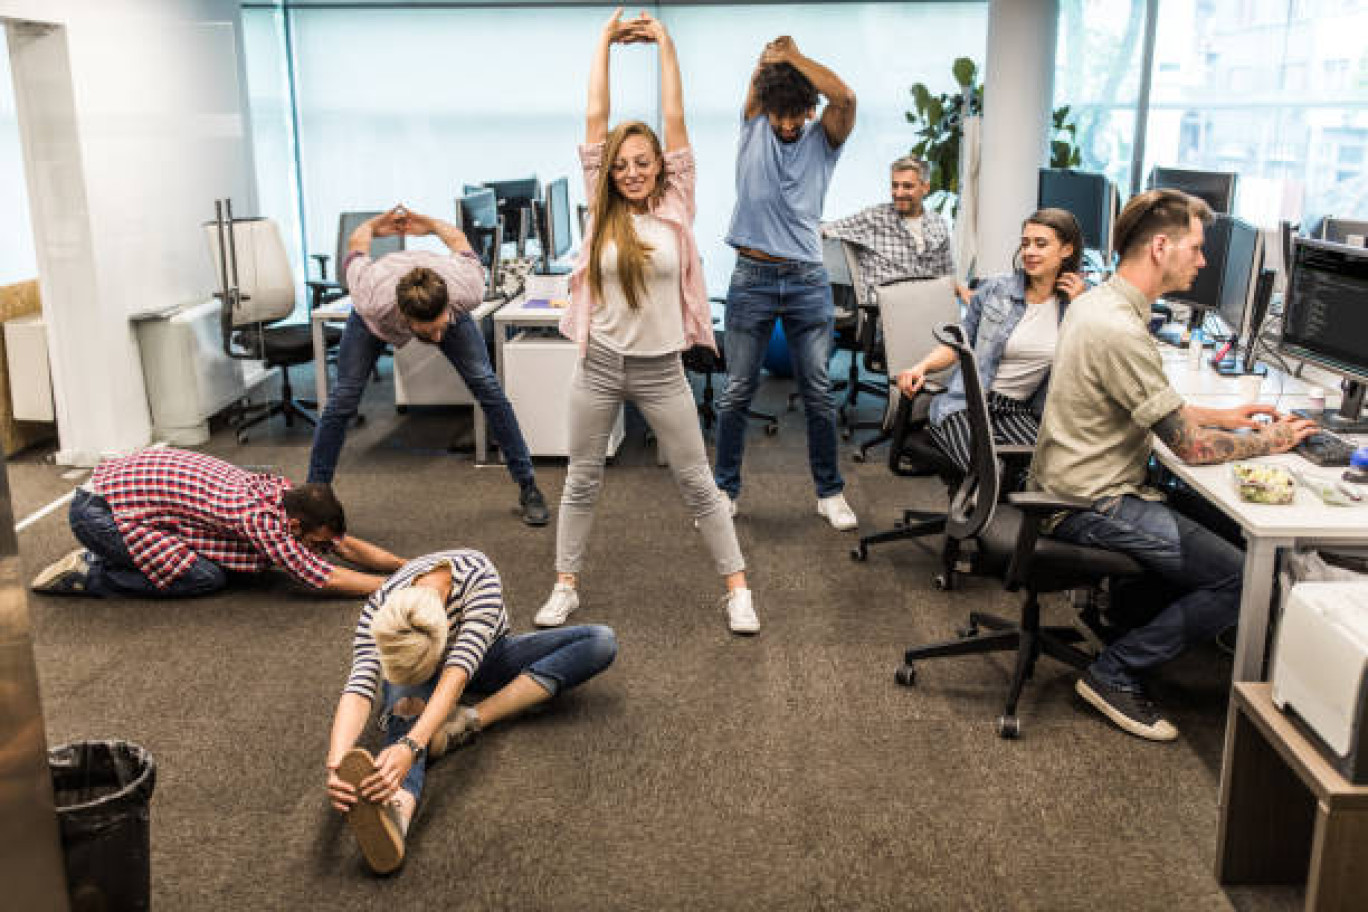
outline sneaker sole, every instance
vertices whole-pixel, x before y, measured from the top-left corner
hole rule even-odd
[[[1128,733],[1147,740],[1159,742],[1167,742],[1175,740],[1179,733],[1170,723],[1167,731],[1159,730],[1136,722],[1117,710],[1081,678],[1075,684],[1076,693],[1120,728]]]
[[[530,517],[525,514],[521,517],[524,524],[533,527],[540,527],[548,525],[550,518],[549,514],[543,517]]]
[[[29,586],[32,590],[38,592],[47,592],[54,587],[56,582],[69,574],[81,572],[85,568],[84,549],[76,549],[58,561],[48,566],[35,577]]]
[[[358,801],[347,814],[347,821],[368,864],[376,873],[387,874],[398,868],[404,859],[404,840],[396,825],[381,806],[358,796]],[[354,748],[343,757],[337,769],[338,777],[359,790],[361,782],[375,771],[374,760],[369,752],[361,748]]]
[[[822,509],[818,508],[816,513],[820,516],[834,529],[838,531],[852,531],[858,529],[858,520],[849,524],[839,524],[835,521]]]

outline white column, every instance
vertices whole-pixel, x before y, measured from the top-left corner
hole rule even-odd
[[[1058,12],[1058,0],[990,0],[984,79],[984,109],[978,204],[979,275],[989,275],[1009,271],[1019,241],[1021,221],[1036,208],[1038,169],[1048,163],[1048,146],[1052,112],[1054,65]]]

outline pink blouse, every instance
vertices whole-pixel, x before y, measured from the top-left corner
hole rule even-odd
[[[696,211],[695,200],[696,173],[692,148],[686,147],[665,154],[663,178],[666,182],[663,196],[649,211],[675,229],[679,247],[682,316],[686,346],[702,344],[716,352],[710,308],[702,272],[701,262],[692,227]],[[588,278],[588,267],[594,227],[590,221],[570,281],[570,304],[559,325],[562,334],[576,342],[582,356],[587,350],[592,311],[596,303]],[[601,142],[579,147],[586,188],[586,198],[592,200],[596,189],[605,144]]]

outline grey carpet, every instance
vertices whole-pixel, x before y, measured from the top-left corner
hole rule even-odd
[[[750,436],[739,529],[765,630],[753,640],[728,635],[718,581],[672,483],[635,424],[627,446],[609,469],[576,620],[612,624],[622,640],[618,663],[604,675],[531,717],[488,731],[478,744],[434,764],[403,870],[383,880],[366,872],[343,821],[325,806],[323,763],[332,711],[347,670],[356,601],[312,598],[277,576],[254,588],[190,602],[31,600],[50,743],[115,736],[148,746],[160,765],[152,812],[154,904],[159,909],[756,909],[1296,909],[1297,889],[1222,890],[1212,877],[1219,761],[1230,665],[1216,650],[1199,650],[1168,668],[1155,687],[1183,734],[1175,745],[1146,745],[1110,727],[1072,695],[1072,675],[1044,659],[1022,703],[1023,739],[1004,743],[993,732],[1011,665],[1005,656],[925,663],[915,690],[893,682],[904,646],[950,635],[972,605],[1012,613],[1016,603],[988,580],[968,580],[960,592],[935,591],[930,548],[906,543],[877,550],[865,565],[846,557],[855,535],[834,532],[814,515],[801,412],[792,412],[777,437]],[[469,412],[393,412],[387,382],[368,393],[366,426],[351,433],[337,480],[354,532],[408,556],[456,544],[484,549],[501,569],[516,630],[524,630],[551,585],[555,529],[529,530],[515,518],[516,491],[500,467],[477,467],[446,444],[469,438]],[[892,478],[878,461],[860,466],[843,457],[849,497],[867,529],[888,527],[902,506],[941,504],[935,481]],[[222,431],[204,449],[229,459],[304,477],[310,436],[275,426],[242,446]],[[74,545],[59,511],[20,536],[29,574]],[[58,470],[32,460],[12,476],[17,502],[32,507],[61,486]],[[539,465],[539,479],[554,504],[563,481],[564,465]],[[782,406],[784,385],[768,383],[761,405]],[[1047,614],[1067,621],[1064,604],[1052,601]]]

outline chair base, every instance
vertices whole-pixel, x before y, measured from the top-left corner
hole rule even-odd
[[[235,423],[237,443],[246,443],[249,438],[248,430],[278,415],[284,415],[286,428],[292,428],[297,418],[310,427],[316,427],[318,423],[317,410],[317,402],[313,400],[298,400],[294,398],[288,368],[282,370],[281,398],[275,401],[242,407]]]
[[[861,536],[856,547],[852,548],[850,555],[853,560],[860,561],[868,560],[868,547],[888,542],[910,540],[944,533],[946,526],[946,514],[907,509],[903,511],[902,517],[891,530]]]
[[[896,672],[896,681],[905,686],[914,686],[916,679],[916,663],[924,659],[1012,651],[1018,655],[1003,714],[997,721],[997,733],[1004,738],[1017,738],[1020,733],[1020,721],[1016,713],[1024,683],[1032,677],[1037,660],[1043,653],[1082,672],[1093,662],[1095,657],[1073,645],[1085,639],[1082,632],[1071,626],[1040,626],[1037,594],[1028,593],[1024,604],[1021,624],[987,613],[971,612],[967,625],[959,630],[955,639],[910,648],[905,652],[904,663]],[[991,632],[982,633],[981,628]]]

